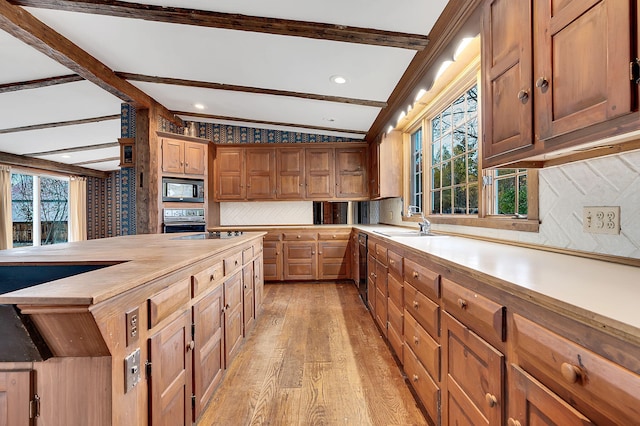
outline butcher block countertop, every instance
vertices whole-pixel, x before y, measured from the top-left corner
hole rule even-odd
[[[46,303],[52,305],[89,305],[96,304],[203,259],[263,236],[265,232],[247,232],[234,238],[180,240],[175,238],[186,234],[154,234],[116,237],[36,247],[26,247],[0,251],[0,266],[5,265],[44,264],[113,264],[110,266],[0,295],[0,304],[41,304]]]

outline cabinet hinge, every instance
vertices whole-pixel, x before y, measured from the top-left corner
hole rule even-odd
[[[493,176],[484,176],[482,177],[482,181],[483,187],[484,187],[492,185],[493,181]]]
[[[29,401],[29,418],[32,419],[36,418],[40,416],[40,399],[39,395],[35,394],[33,400]]]
[[[638,58],[634,58],[630,63],[630,79],[632,82],[636,84],[640,84],[640,59]]]
[[[191,326],[191,336],[192,340],[195,340],[195,323],[192,323]]]
[[[152,364],[150,361],[146,361],[145,363],[145,367],[146,373],[147,378],[151,377],[152,373]]]
[[[195,409],[196,405],[196,396],[193,394],[191,395],[192,409]]]

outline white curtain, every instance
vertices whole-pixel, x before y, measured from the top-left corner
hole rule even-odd
[[[0,165],[0,249],[8,249],[12,248],[13,234],[11,200],[11,168],[8,166]]]
[[[71,177],[69,185],[69,219],[68,228],[69,226],[68,239],[69,242],[87,240],[87,219],[86,215],[87,205],[86,182],[86,178],[82,177]]]

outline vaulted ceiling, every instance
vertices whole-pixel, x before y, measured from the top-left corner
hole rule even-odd
[[[164,116],[187,120],[289,130],[372,140],[388,127],[422,87],[426,89],[440,60],[450,54],[455,39],[477,33],[480,24],[472,13],[480,0],[399,0],[392,3],[380,0],[329,0],[319,1],[281,0],[152,0],[145,3],[95,0],[0,0],[0,154],[0,162],[14,154],[102,171],[118,168],[121,102],[129,102],[144,108],[157,101]],[[347,83],[337,85],[332,78],[341,75]]]

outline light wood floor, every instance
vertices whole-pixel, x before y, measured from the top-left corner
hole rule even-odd
[[[287,284],[266,284],[263,311],[208,407],[198,422],[198,426],[219,425],[422,425],[427,424],[370,315],[358,297],[355,287],[351,283],[312,284]]]

